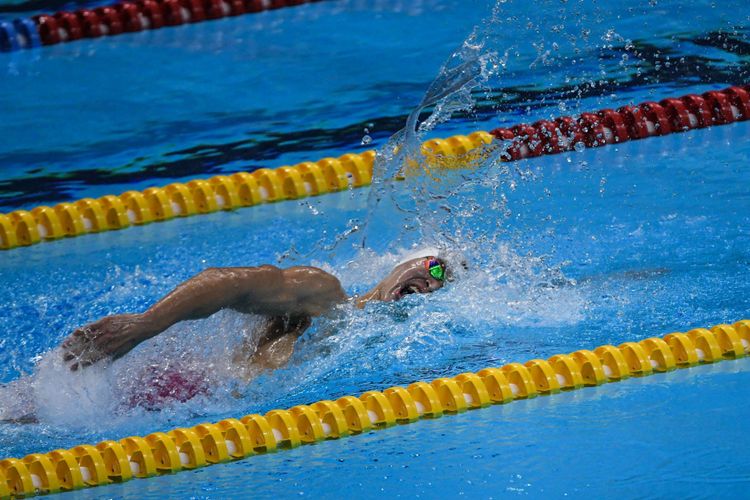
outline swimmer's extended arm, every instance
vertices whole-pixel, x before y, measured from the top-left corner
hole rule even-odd
[[[179,321],[205,318],[224,308],[230,308],[244,313],[274,316],[294,315],[317,316],[327,311],[336,304],[346,300],[346,296],[337,278],[317,268],[311,267],[295,267],[283,270],[272,266],[239,268],[210,268],[180,285],[142,315],[153,335],[157,334]]]
[[[121,357],[141,342],[162,332],[174,324],[184,320],[205,318],[222,309],[229,308],[246,313],[270,316],[298,315],[303,316],[319,316],[347,298],[337,278],[315,267],[295,267],[283,270],[272,266],[236,268],[210,268],[181,284],[144,313],[110,316],[77,330],[63,342],[64,361],[72,361],[71,369],[89,365],[105,357]]]

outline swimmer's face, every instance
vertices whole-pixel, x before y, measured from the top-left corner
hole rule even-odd
[[[407,261],[397,266],[380,284],[381,296],[383,301],[396,301],[409,294],[416,293],[430,293],[439,289],[444,285],[446,267],[443,261],[434,257],[423,257]]]

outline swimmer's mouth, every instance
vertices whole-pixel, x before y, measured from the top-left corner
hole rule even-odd
[[[429,291],[429,287],[426,283],[412,282],[414,283],[409,283],[402,287],[397,293],[397,297],[402,297],[406,295],[417,293],[426,293]]]

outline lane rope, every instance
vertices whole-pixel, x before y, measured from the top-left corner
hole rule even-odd
[[[188,24],[318,2],[322,0],[136,0],[122,2],[93,9],[81,9],[41,15],[9,21],[0,21],[0,52],[51,45],[83,39],[117,35]]]
[[[370,185],[376,151],[370,150],[296,165],[222,175],[138,191],[132,190],[119,195],[107,195],[96,199],[92,198],[0,214],[0,249],[10,249],[56,239],[125,228],[136,225],[284,200],[295,199]],[[439,168],[465,168],[488,148],[503,147],[501,160],[512,161],[584,148],[596,147],[747,120],[750,116],[750,84],[654,102],[582,114],[578,117],[567,116],[483,132],[425,141],[421,149],[428,163]]]
[[[721,324],[709,329],[697,328],[684,333],[678,332],[615,346],[611,345],[538,359],[436,379],[430,382],[415,382],[406,387],[396,386],[380,391],[368,391],[358,396],[344,396],[335,401],[325,400],[284,410],[275,408],[264,415],[255,414],[161,432],[115,440],[106,440],[94,445],[85,444],[44,453],[32,453],[20,459],[8,458],[0,461],[0,498],[52,493],[121,482],[199,468],[212,464],[244,459],[252,455],[365,433],[428,418],[435,418],[499,404],[619,381],[746,356],[750,350],[750,320],[741,320],[733,325]]]

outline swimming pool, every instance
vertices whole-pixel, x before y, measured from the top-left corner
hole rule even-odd
[[[290,365],[243,388],[220,376],[212,397],[173,405],[160,412],[119,409],[123,375],[155,360],[186,364],[222,361],[236,341],[242,318],[227,314],[180,328],[162,340],[139,347],[140,358],[94,375],[41,385],[47,398],[41,425],[0,426],[0,456],[13,456],[283,407],[564,352],[747,317],[747,173],[741,168],[748,154],[746,122],[619,145],[523,161],[507,172],[498,165],[453,186],[459,190],[449,203],[455,217],[442,220],[467,240],[462,251],[474,265],[453,288],[429,298],[410,297],[396,307],[349,313],[341,324],[324,324],[303,339]],[[331,479],[364,496],[391,494],[606,494],[642,495],[740,493],[749,463],[739,425],[749,408],[741,389],[748,370],[747,361],[731,362],[528,401],[214,467],[192,474],[181,474],[78,493],[84,495],[164,495],[240,496],[250,484],[263,494],[330,494]],[[76,326],[109,313],[141,310],[176,284],[207,266],[311,261],[338,271],[348,292],[373,282],[398,256],[361,256],[348,243],[326,251],[325,246],[366,216],[366,189],[63,240],[2,254],[3,302],[9,306],[1,326],[11,334],[0,340],[3,382],[32,370],[37,359]],[[403,79],[405,69],[380,59],[367,66],[378,79],[363,96],[361,85],[336,80],[337,87],[290,94],[299,102],[279,98],[279,114],[246,133],[240,111],[233,125],[197,108],[162,113],[175,120],[150,126],[149,113],[128,113],[131,150],[116,131],[98,130],[82,111],[73,121],[92,126],[77,131],[78,146],[47,132],[32,146],[24,127],[13,127],[15,150],[2,169],[11,181],[34,148],[40,158],[66,158],[53,152],[62,144],[73,154],[42,172],[25,172],[25,182],[51,186],[42,194],[8,196],[10,209],[111,192],[253,166],[248,160],[233,164],[215,148],[202,146],[186,154],[201,169],[188,173],[158,163],[175,155],[151,149],[160,141],[136,136],[145,129],[152,138],[196,114],[196,127],[179,136],[175,151],[211,140],[221,144],[295,126],[290,111],[316,101],[322,117],[299,136],[298,149],[269,151],[268,166],[355,150],[370,122],[375,143],[391,133],[372,116],[402,116],[419,98],[440,62],[484,12],[461,15],[455,2],[425,2],[415,18],[385,12],[380,20],[355,2],[329,2],[255,19],[220,20],[242,33],[246,23],[273,22],[280,31],[317,19],[335,26],[369,21],[386,50],[403,54],[403,46],[385,43],[409,20],[431,38],[410,37],[405,43],[424,44],[416,59],[413,89],[382,84]],[[568,105],[587,109],[673,95],[676,88],[700,91],[740,82],[747,75],[744,55],[687,42],[673,50],[688,52],[684,72],[642,86],[637,82],[617,83],[615,96],[592,94]],[[11,63],[27,71],[29,95],[40,95],[49,81],[31,74],[68,68],[89,73],[131,53],[171,53],[180,28],[164,32],[159,51],[149,36],[103,40],[88,53],[72,44],[31,55],[14,54]],[[503,124],[562,114],[545,85],[522,67],[507,79],[518,84]],[[118,181],[87,173],[68,176],[72,165],[116,164],[118,155],[126,159]],[[452,120],[440,132],[441,136],[499,124],[481,103],[476,121]],[[679,36],[698,41],[731,13],[721,8],[700,19],[700,30]],[[643,27],[645,16],[627,21],[606,20],[619,32],[644,30],[642,37],[658,47],[660,38]],[[33,123],[45,103],[20,98],[13,123]],[[221,43],[197,46],[211,54],[192,75],[205,74],[210,59],[238,56]],[[432,43],[441,17],[455,15],[467,25],[445,28],[442,52]],[[683,473],[692,456],[714,465],[705,475]],[[215,40],[220,30],[188,26],[190,40]],[[171,97],[168,74],[145,102]],[[88,97],[76,94],[71,82],[71,97],[62,107],[73,113]],[[164,56],[178,73],[199,65]],[[235,97],[219,92],[227,103],[211,102],[206,108],[232,109]],[[187,346],[210,334],[217,342],[198,350]],[[138,74],[133,65],[99,87]],[[324,110],[328,95],[336,95],[336,113]],[[161,166],[141,170],[138,155]],[[301,43],[296,61],[312,64]],[[506,199],[495,207],[483,201],[498,198],[498,190]],[[527,108],[514,108],[513,99],[534,104]],[[531,81],[538,84],[523,94],[518,88]],[[111,137],[111,149],[92,140]],[[187,92],[199,92],[205,85],[184,86]],[[165,176],[148,176],[164,167]]]

